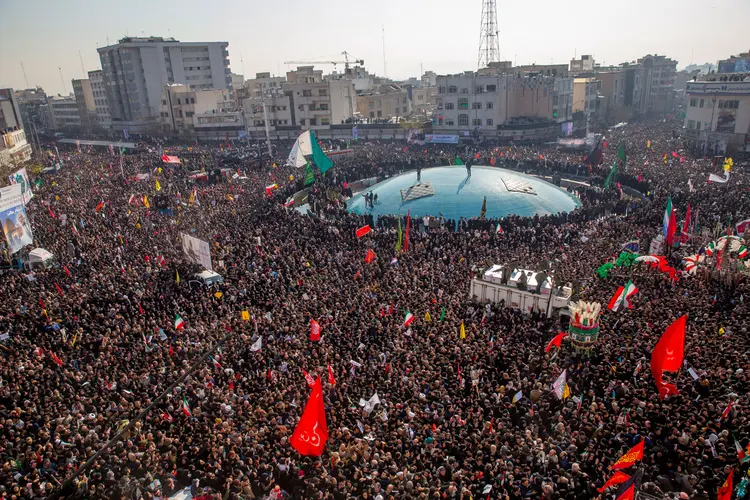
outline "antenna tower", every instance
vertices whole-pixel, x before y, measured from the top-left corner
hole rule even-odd
[[[482,0],[482,9],[480,29],[480,37],[478,59],[478,68],[488,67],[490,62],[499,62],[499,49],[496,0]]]

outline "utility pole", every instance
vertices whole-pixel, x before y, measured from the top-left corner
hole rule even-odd
[[[63,87],[64,94],[67,95],[67,87],[66,87],[61,68],[62,67],[58,67],[61,80]]]
[[[384,27],[385,26],[381,25],[382,31],[382,43],[383,55],[384,73],[383,77],[387,78],[387,68],[386,59],[385,44],[384,31]]]
[[[83,75],[83,79],[86,79],[87,73],[86,73],[82,57],[80,49],[79,50],[79,58],[81,63],[81,67]]]
[[[270,131],[265,100],[266,100],[266,95],[263,98],[263,107],[264,119],[266,138],[269,157],[269,161],[272,157],[272,150],[270,138]],[[259,160],[260,162],[260,157]]]
[[[28,81],[24,66],[23,61],[20,62],[24,78],[26,87],[28,90],[29,86]]]

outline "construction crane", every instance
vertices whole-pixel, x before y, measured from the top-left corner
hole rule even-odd
[[[364,60],[360,59],[354,59],[350,61],[350,56],[352,55],[345,51],[341,53],[344,57],[345,60],[341,61],[285,61],[284,64],[333,64],[335,68],[335,66],[339,64],[345,64],[345,73],[349,75],[350,69],[350,63],[355,64],[364,65]]]

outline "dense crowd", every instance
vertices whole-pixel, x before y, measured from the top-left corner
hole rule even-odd
[[[358,144],[323,177],[317,174],[313,190],[322,202],[311,216],[283,204],[304,185],[304,171],[283,166],[288,149],[279,146],[273,158],[243,163],[238,174],[213,185],[195,181],[182,167],[162,164],[153,148],[124,155],[124,178],[111,152],[61,150],[62,168],[52,175],[31,175],[35,196],[27,207],[36,246],[52,251],[57,263],[48,269],[4,271],[0,279],[0,331],[10,334],[0,345],[2,380],[0,391],[0,498],[165,498],[188,486],[195,498],[395,499],[440,498],[561,499],[611,497],[616,488],[597,491],[612,474],[608,467],[635,444],[645,439],[643,494],[696,499],[712,499],[732,467],[736,484],[748,475],[734,444],[747,448],[750,437],[749,363],[750,285],[739,261],[672,280],[648,266],[615,267],[602,279],[594,271],[618,255],[624,242],[639,240],[642,253],[660,231],[668,196],[683,219],[688,203],[699,224],[691,240],[666,252],[675,266],[718,232],[750,216],[747,174],[736,168],[727,184],[707,184],[708,173],[721,174],[721,165],[685,154],[673,133],[677,120],[653,119],[608,132],[601,165],[587,166],[583,155],[562,152],[549,145],[449,146],[378,142]],[[456,156],[545,176],[574,177],[582,206],[571,213],[422,226],[415,218],[407,249],[397,250],[397,219],[347,213],[344,201],[326,199],[325,189],[369,177],[381,178],[445,163]],[[574,297],[605,303],[628,278],[639,287],[630,310],[602,313],[600,339],[587,356],[566,342],[547,353],[544,346],[567,325],[565,318],[480,303],[469,298],[469,278],[488,265],[514,262],[528,269],[549,268],[558,284],[572,284]],[[674,378],[681,394],[660,400],[648,368],[649,354],[665,328],[683,313],[688,315],[684,370]],[[321,458],[300,456],[288,443],[310,393],[303,372],[322,379],[329,438]],[[214,268],[226,281],[211,288],[192,279],[201,269],[182,254],[180,232],[210,241]],[[601,188],[621,144],[629,157],[619,168],[620,187]],[[572,397],[559,400],[549,387],[565,368]],[[143,196],[167,195],[172,215],[143,204]],[[321,342],[308,340],[311,318],[321,324]],[[369,413],[357,403],[377,394],[381,402]],[[359,240],[354,231],[367,222],[376,230]],[[408,328],[400,328],[407,310],[417,317]],[[206,146],[191,146],[190,154],[212,153]],[[90,465],[86,462],[123,431]],[[368,248],[377,256],[372,263],[363,262]],[[185,321],[184,329],[174,328],[176,315]],[[328,382],[328,365],[335,375],[335,386]],[[168,149],[179,156],[189,146]]]

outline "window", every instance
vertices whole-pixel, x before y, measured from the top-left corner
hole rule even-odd
[[[326,112],[329,108],[327,103],[322,103],[320,104],[319,105],[319,110],[326,110]]]
[[[455,86],[449,86],[448,89],[448,93],[457,93],[457,87]]]
[[[486,104],[486,109],[493,109],[494,105],[494,102],[490,101],[489,100]]]
[[[381,100],[377,100],[376,102],[376,106],[379,108],[381,108],[382,105]]]
[[[303,90],[302,93],[303,97],[311,97],[312,95],[312,90],[310,89],[306,89],[308,90]]]
[[[696,123],[696,130],[701,130],[701,123],[702,122],[698,121]]]
[[[482,109],[482,103],[480,102],[473,102],[472,105],[472,109],[474,110],[478,110]]]
[[[186,111],[185,116],[189,118],[194,116],[194,112],[188,111]]]
[[[699,107],[702,108],[704,107],[704,99],[700,99],[700,102]]]
[[[469,119],[467,114],[459,114],[458,117],[458,126],[468,126],[469,124]]]
[[[177,100],[177,104],[180,105],[181,105],[181,100],[179,97]]]
[[[375,116],[375,115],[374,111],[370,111],[369,116],[370,114],[370,118],[374,118]]]
[[[370,110],[374,109],[374,101],[369,101],[368,106]]]
[[[473,119],[473,125],[476,126],[481,126],[482,124],[482,120],[480,119],[475,119],[477,118]]]
[[[178,115],[181,119],[183,117],[183,113],[182,110],[178,110]]]
[[[493,119],[487,119],[486,121],[486,125],[491,126],[493,126]]]
[[[317,119],[315,118],[310,118],[309,121],[309,125],[313,126],[317,125]]]
[[[454,126],[454,121],[452,120],[446,120],[445,123],[446,126]]]
[[[454,103],[450,102],[446,102],[448,103],[445,103],[445,109],[447,110],[451,110],[455,109],[455,107]]]
[[[300,111],[304,111],[304,106],[305,105],[301,104],[299,105],[298,106],[298,110]]]
[[[459,98],[458,101],[458,108],[461,109],[469,109],[468,100],[467,98]]]
[[[486,87],[486,91],[489,92],[496,92],[496,85],[487,85]]]
[[[704,122],[704,130],[711,130],[711,123],[709,122]]]
[[[693,129],[695,128],[695,120],[688,120],[688,129],[692,130]]]
[[[485,89],[483,85],[479,85],[475,87],[475,93],[482,93],[486,90]]]
[[[167,105],[167,101],[166,100],[162,100],[162,105]]]
[[[406,106],[402,108],[402,112],[405,113],[407,113],[407,108]]]
[[[446,92],[446,88],[445,86],[442,86],[438,87],[438,93],[441,94],[445,94]]]
[[[320,96],[327,96],[327,89],[319,89],[318,94]]]
[[[321,118],[321,125],[330,125],[330,120],[327,118]]]
[[[467,88],[461,88],[460,91],[460,93],[464,94],[468,94],[469,93],[469,89]]]
[[[379,111],[377,111],[377,116],[378,118],[382,117],[382,113],[379,109]]]
[[[423,101],[424,95],[420,94],[417,96],[417,100],[421,101],[422,99]]]

